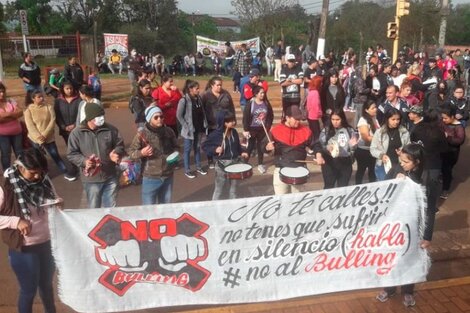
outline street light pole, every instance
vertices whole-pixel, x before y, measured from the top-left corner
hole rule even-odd
[[[328,16],[329,6],[329,0],[323,0],[322,10],[320,24],[319,35],[317,47],[317,55],[316,53],[317,59],[320,55],[324,55],[325,47],[326,29]]]

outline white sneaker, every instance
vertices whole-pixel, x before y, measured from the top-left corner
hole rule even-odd
[[[262,174],[266,173],[266,168],[265,166],[261,164],[262,165],[258,165],[258,171]]]

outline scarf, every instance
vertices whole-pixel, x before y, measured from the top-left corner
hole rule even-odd
[[[31,216],[31,211],[28,205],[32,205],[38,209],[38,211],[44,210],[41,206],[44,202],[45,199],[55,199],[56,196],[53,190],[52,184],[47,174],[43,178],[41,181],[35,182],[30,182],[23,178],[18,169],[19,164],[17,160],[14,165],[6,170],[4,175],[9,181],[13,187],[14,192],[17,197],[18,204],[19,204],[23,215],[28,221]]]

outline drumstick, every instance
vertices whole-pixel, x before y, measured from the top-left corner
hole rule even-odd
[[[149,145],[147,141],[144,137],[142,133],[143,132],[139,132],[139,138],[142,140],[143,144],[147,146],[148,145]]]
[[[229,128],[227,127],[224,133],[223,138],[221,145],[221,146],[225,151],[225,139],[227,136],[227,135]]]
[[[316,163],[316,160],[310,160],[312,161],[308,160],[295,160],[295,162],[304,163]]]
[[[264,130],[265,133],[269,142],[271,142],[271,140],[268,132],[262,119],[260,119],[260,121]]]

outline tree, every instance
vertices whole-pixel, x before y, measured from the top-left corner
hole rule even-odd
[[[263,42],[267,45],[272,44],[282,37],[289,45],[295,45],[307,42],[308,32],[308,26],[306,22],[309,19],[303,7],[293,0],[232,0],[231,3],[242,23],[245,36],[260,36]]]
[[[298,4],[298,1],[294,0],[232,0],[231,3],[234,8],[235,8],[235,12],[242,22],[243,23],[251,23],[263,16],[267,16],[271,15],[276,12],[278,12],[280,8],[286,9]]]
[[[30,34],[46,34],[48,30],[45,26],[48,22],[49,13],[52,11],[52,7],[50,5],[50,0],[16,0],[11,3],[12,8],[16,11],[14,15],[16,17],[13,19],[18,19],[18,10],[26,10],[27,12],[29,30]],[[11,5],[8,2],[7,5]]]
[[[363,47],[370,46],[374,46],[378,43],[384,45],[387,49],[391,49],[392,41],[385,41],[386,23],[393,20],[394,13],[394,7],[385,8],[373,2],[368,2],[348,1],[341,6],[334,14],[329,17],[327,25],[326,42],[328,50],[334,50],[341,53],[351,46],[355,51],[359,51],[360,43],[360,33],[362,32],[364,38]],[[337,20],[335,16],[341,16]]]
[[[454,45],[468,45],[470,42],[470,4],[463,4],[451,9],[448,19],[447,31],[446,40],[447,44]]]

